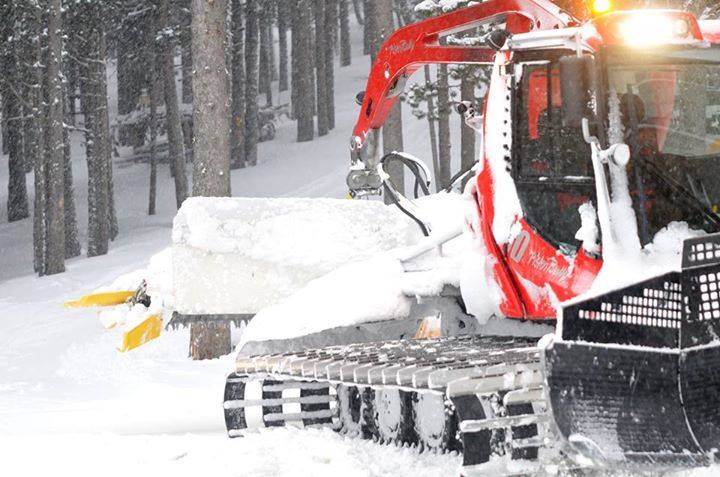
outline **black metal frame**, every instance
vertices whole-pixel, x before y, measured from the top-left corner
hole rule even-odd
[[[703,465],[709,463],[720,448],[720,233],[687,240],[684,244],[682,271],[668,273],[616,291],[566,306],[562,311],[562,337],[544,352],[554,418],[561,435],[572,442],[584,455],[592,455],[602,463],[629,467]]]

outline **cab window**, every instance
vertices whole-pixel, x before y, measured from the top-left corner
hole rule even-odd
[[[580,244],[574,236],[582,224],[578,208],[588,201],[595,203],[594,183],[592,175],[591,148],[584,140],[580,130],[562,126],[559,69],[557,63],[522,64],[522,76],[516,87],[513,173],[526,221],[538,231],[548,242],[564,251],[575,251]]]

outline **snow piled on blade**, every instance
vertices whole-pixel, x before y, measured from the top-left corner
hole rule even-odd
[[[692,230],[686,222],[671,222],[654,236],[653,241],[642,249],[630,248],[619,249],[613,257],[606,257],[602,268],[589,291],[569,302],[573,302],[595,296],[630,285],[673,271],[681,271],[683,242],[687,239],[705,235],[705,231]]]
[[[252,320],[242,335],[238,348],[251,341],[294,338],[328,329],[384,320],[401,319],[409,316],[413,295],[438,294],[445,284],[459,285],[461,272],[468,247],[468,239],[462,236],[443,245],[441,253],[435,248],[411,260],[403,261],[397,258],[406,254],[408,247],[398,247],[365,260],[354,261],[339,267],[325,275],[309,282],[306,286],[279,303],[262,309]],[[423,214],[430,219],[434,233],[428,238],[422,239],[418,245],[432,240],[434,235],[442,235],[444,230],[453,230],[464,223],[466,202],[462,195],[453,193],[439,193],[419,199],[415,203]],[[315,233],[322,233],[323,226],[321,222],[312,224]]]
[[[185,314],[252,314],[289,296],[309,282],[345,264],[374,257],[388,250],[414,243],[421,234],[415,224],[397,210],[378,201],[330,199],[191,198],[185,201],[174,222],[173,235],[173,261],[176,311]]]
[[[399,212],[378,201],[358,201],[338,199],[271,198],[210,198],[194,197],[184,202],[175,219],[173,231],[173,242],[216,253],[231,253],[238,252],[254,259],[303,265],[337,264],[361,256],[369,257],[378,252],[404,245],[413,238]],[[308,234],[309,227],[323,233]]]
[[[387,319],[398,319],[406,317],[410,310],[411,301],[403,295],[401,286],[403,269],[399,261],[389,256],[348,264],[310,282],[302,289],[281,303],[263,309],[252,320],[243,334],[238,349],[248,342],[297,337],[331,328]]]

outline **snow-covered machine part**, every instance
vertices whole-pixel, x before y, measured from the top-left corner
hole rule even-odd
[[[323,199],[190,198],[184,202],[174,221],[172,258],[175,298],[174,309],[177,314],[185,316],[252,316],[264,307],[277,303],[313,280],[349,262],[370,258],[388,250],[413,244],[420,237],[414,225],[400,212],[377,201],[360,201]]]
[[[482,120],[482,148],[475,176],[464,192],[468,203],[464,234],[450,243],[465,246],[459,257],[466,267],[438,290],[434,271],[456,258],[431,248],[454,236],[451,228],[426,227],[424,241],[401,254],[402,273],[392,273],[377,301],[357,287],[366,304],[349,300],[354,310],[344,319],[323,318],[346,329],[375,326],[374,332],[339,333],[337,328],[279,341],[268,335],[250,356],[243,347],[226,385],[225,416],[230,436],[240,435],[246,428],[289,424],[328,425],[366,438],[419,445],[421,449],[462,450],[464,475],[550,474],[577,467],[655,471],[708,464],[720,450],[720,215],[720,169],[717,80],[720,70],[719,24],[698,21],[688,12],[668,10],[612,12],[581,23],[545,0],[489,0],[397,30],[382,46],[370,76],[352,141],[352,170],[376,173],[380,181],[356,181],[358,197],[384,187],[375,138],[402,85],[419,66],[428,63],[493,64]],[[351,319],[380,304],[405,305],[396,314],[439,321],[440,338],[419,340],[397,335],[396,320],[367,322]],[[527,321],[556,330],[541,340],[490,327],[499,320],[512,325]],[[481,44],[446,45],[442,37],[482,26],[490,30]],[[288,307],[274,322],[278,330],[295,317]],[[457,313],[441,306],[417,308],[433,300],[455,304]],[[370,343],[369,336],[385,333],[384,340]],[[314,346],[337,338],[339,346]]]
[[[240,436],[245,430],[286,425],[329,426],[352,435],[381,442],[412,445],[424,450],[463,451],[463,475],[533,474],[552,468],[604,467],[614,469],[653,470],[710,464],[720,444],[720,416],[718,412],[720,311],[720,234],[686,240],[682,272],[672,272],[599,297],[580,300],[564,308],[557,335],[541,339],[489,336],[459,336],[428,340],[404,340],[310,349],[302,352],[238,357],[236,371],[226,381],[224,410],[229,436]]]

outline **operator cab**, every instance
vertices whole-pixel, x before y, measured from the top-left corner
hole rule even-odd
[[[661,11],[653,12],[617,12],[598,19],[541,47],[530,39],[524,49],[522,39],[513,41],[511,65],[506,65],[512,93],[512,151],[509,170],[515,186],[522,213],[514,227],[504,257],[523,304],[531,303],[522,311],[524,318],[539,319],[553,313],[554,304],[583,292],[591,285],[601,266],[602,247],[588,247],[584,211],[591,211],[590,219],[596,221],[601,208],[608,212],[608,222],[594,224],[598,246],[605,234],[620,245],[643,246],[650,244],[662,231],[672,238],[720,231],[720,47],[703,42],[700,27],[693,16],[683,12]],[[630,151],[630,161],[615,160],[609,152],[621,145]],[[596,141],[598,154],[594,157],[591,141]]]

